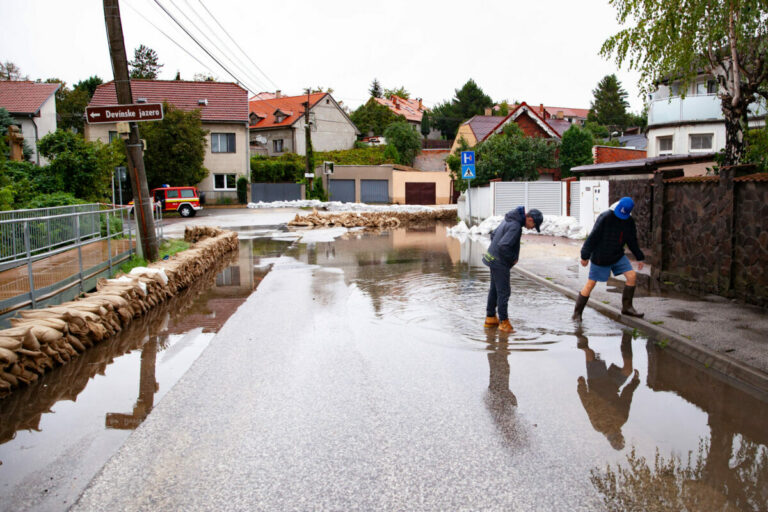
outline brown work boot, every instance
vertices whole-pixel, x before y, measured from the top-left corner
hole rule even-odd
[[[510,333],[514,333],[516,331],[515,330],[508,319],[500,322],[498,327],[499,331]]]
[[[635,290],[635,286],[631,286],[625,285],[622,296],[622,314],[635,317],[642,318],[644,317],[644,313],[641,313],[635,310],[633,306],[633,301]]]
[[[582,296],[580,292],[576,301],[574,312],[571,319],[581,322],[582,320],[582,314],[587,303],[589,299],[589,297]]]
[[[496,327],[499,325],[499,321],[497,317],[495,316],[491,316],[493,317],[486,317],[484,325],[487,328]]]

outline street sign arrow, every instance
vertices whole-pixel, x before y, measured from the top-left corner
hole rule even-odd
[[[142,121],[155,121],[163,119],[163,106],[159,103],[142,103],[138,104],[116,105],[86,107],[86,118],[89,124],[109,123],[126,122],[131,121],[135,122]]]

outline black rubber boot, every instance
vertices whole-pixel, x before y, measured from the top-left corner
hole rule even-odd
[[[635,291],[635,286],[631,286],[625,285],[623,292],[622,299],[622,314],[626,315],[640,318],[644,317],[644,313],[640,313],[634,309],[633,304],[633,299]]]
[[[572,318],[573,320],[582,321],[582,314],[585,307],[589,299],[590,298],[584,296],[579,293]]]

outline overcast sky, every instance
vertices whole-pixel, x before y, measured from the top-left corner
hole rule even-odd
[[[628,93],[632,111],[640,111],[642,104],[637,85],[638,74],[617,69],[614,63],[597,56],[602,42],[618,30],[614,9],[604,0],[482,0],[471,2],[421,0],[378,2],[354,0],[299,1],[219,0],[158,0],[194,33],[198,33],[190,19],[228,55],[237,55],[235,65],[222,60],[252,90],[275,90],[273,82],[286,94],[298,94],[308,86],[333,87],[334,96],[354,108],[367,99],[369,86],[374,76],[386,87],[404,86],[415,97],[422,97],[429,107],[449,98],[471,77],[495,100],[522,101],[535,105],[588,108],[595,85],[605,74],[616,73]],[[106,81],[112,79],[101,0],[0,0],[0,60],[15,62],[31,79],[57,77],[71,84],[95,74]],[[225,81],[234,81],[162,11],[154,0],[120,0],[126,48],[131,59],[135,47],[142,43],[156,50],[163,67],[159,78],[173,79],[179,70],[185,80],[202,71]],[[217,25],[216,19],[266,76],[260,74]],[[159,31],[158,27],[200,61],[196,61]],[[220,54],[208,40],[199,38],[216,55]],[[149,19],[157,29],[137,13]]]

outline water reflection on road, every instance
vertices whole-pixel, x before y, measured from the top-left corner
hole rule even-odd
[[[154,406],[184,373],[206,347],[213,336],[254,290],[268,272],[272,262],[289,244],[267,238],[241,240],[239,252],[230,255],[190,287],[133,322],[111,340],[99,343],[67,364],[43,376],[34,384],[19,390],[0,402],[0,510],[59,510],[71,504],[90,479],[132,431],[145,420]]]

